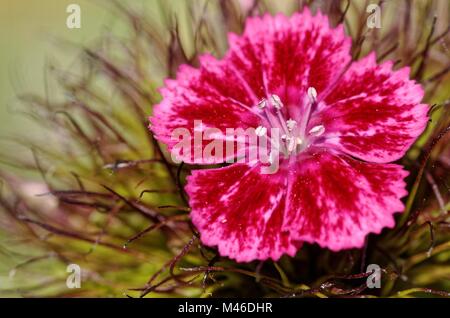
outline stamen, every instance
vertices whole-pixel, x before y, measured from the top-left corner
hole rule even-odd
[[[318,125],[314,127],[309,131],[309,134],[316,136],[320,136],[321,135],[325,132],[325,129],[323,125]]]
[[[296,140],[297,144],[298,145],[302,145],[303,144],[303,140],[299,137],[298,136]]]
[[[315,88],[310,86],[307,90],[307,95],[310,103],[306,103],[305,108],[304,114],[301,121],[300,125],[301,137],[305,139],[306,129],[307,125],[311,115],[312,109],[316,106],[317,98],[317,92]]]
[[[263,98],[257,105],[259,109],[263,109],[267,106],[267,102],[265,98]]]
[[[273,94],[270,96],[272,104],[275,108],[279,110],[280,109],[283,107],[283,103],[281,101],[280,97],[277,95]]]
[[[298,123],[294,120],[292,119],[288,119],[290,120],[286,121],[287,127],[289,131],[292,131],[297,124]]]
[[[263,126],[258,126],[255,130],[255,134],[260,137],[265,136],[267,132],[267,128]]]
[[[317,92],[315,88],[313,87],[309,87],[307,91],[307,94],[311,103],[314,104],[317,100]]]

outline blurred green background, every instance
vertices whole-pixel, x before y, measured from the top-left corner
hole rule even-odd
[[[111,13],[101,8],[98,2],[81,0],[77,2],[81,7],[82,25],[81,29],[70,29],[66,27],[66,19],[68,15],[66,9],[68,5],[76,2],[66,0],[2,0],[0,4],[0,67],[1,71],[0,78],[0,135],[2,136],[17,132],[24,128],[32,129],[32,123],[17,113],[18,107],[16,98],[17,94],[26,91],[43,92],[45,88],[44,66],[49,57],[54,56],[57,50],[61,51],[61,46],[55,42],[64,39],[77,43],[85,43],[92,39],[104,25],[108,25],[111,18]],[[61,65],[67,65],[75,58],[76,50],[64,50],[62,54],[58,54],[57,59]]]
[[[0,7],[0,123],[0,134],[2,138],[1,151],[7,151],[11,149],[18,149],[12,144],[4,141],[2,137],[23,134],[26,128],[26,133],[35,134],[40,132],[32,121],[20,113],[21,108],[16,96],[25,92],[36,93],[40,95],[47,94],[51,97],[57,91],[56,86],[51,77],[45,75],[45,67],[49,60],[63,68],[70,67],[78,59],[79,48],[73,45],[87,46],[91,42],[108,32],[119,34],[123,30],[124,26],[117,23],[116,15],[109,0],[0,0]],[[81,7],[81,29],[69,29],[66,25],[66,20],[69,15],[66,11],[68,5],[74,3]],[[158,9],[158,1],[126,0],[121,0],[120,3],[153,13]]]

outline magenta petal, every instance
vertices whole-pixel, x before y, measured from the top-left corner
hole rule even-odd
[[[234,164],[224,168],[194,171],[188,179],[186,190],[190,199],[192,221],[201,234],[201,241],[207,246],[218,246],[219,251],[222,256],[228,256],[240,262],[248,262],[256,259],[263,260],[270,258],[274,260],[278,259],[285,253],[294,256],[300,244],[291,242],[289,228],[285,223],[285,196],[287,177],[281,171],[275,175],[260,174],[260,165],[249,166],[244,164]]]
[[[338,74],[350,60],[350,53],[351,39],[344,34],[343,26],[332,29],[329,24],[328,18],[320,13],[313,17],[306,7],[302,13],[295,13],[289,18],[281,14],[274,16],[253,17],[247,19],[245,31],[242,36],[229,35],[230,50],[225,59],[235,68],[239,70],[244,81],[249,85],[259,98],[264,97],[268,94],[277,94],[284,102],[293,118],[300,119],[299,107],[309,87],[314,87],[319,91],[323,91],[334,79],[332,74]]]
[[[409,68],[404,68],[397,71],[392,71],[392,62],[387,62],[377,66],[374,53],[365,58],[353,64],[329,96],[325,99],[325,103],[310,123],[311,127],[318,124],[324,125],[326,132],[324,136],[326,144],[358,158],[372,162],[384,163],[396,160],[403,156],[410,146],[423,131],[426,126],[428,119],[427,113],[429,109],[428,105],[422,104],[423,88],[408,78]]]
[[[208,70],[204,68],[195,69],[185,65],[179,69],[176,80],[167,80],[166,85],[161,91],[163,98],[162,102],[154,107],[153,117],[150,118],[151,126],[156,138],[166,144],[170,151],[179,142],[179,138],[173,138],[173,132],[183,127],[190,134],[191,153],[181,153],[178,159],[188,163],[203,163],[201,156],[194,156],[194,130],[201,134],[210,128],[219,129],[219,134],[214,136],[216,140],[226,141],[226,128],[241,128],[246,129],[250,127],[257,128],[260,118],[241,106],[237,100],[245,99],[236,88],[233,96],[231,92],[225,96],[218,83],[214,81]],[[200,154],[208,143],[204,140],[200,147]],[[209,58],[209,64],[218,64],[217,60]],[[225,156],[220,160],[215,161],[217,164],[226,160]],[[195,126],[196,121],[201,121],[201,125]],[[210,65],[209,68],[214,68]]]
[[[393,213],[403,211],[404,206],[400,199],[407,194],[404,179],[408,174],[401,166],[393,164],[378,164],[361,162],[344,155],[334,155],[322,149],[301,161],[296,163],[290,170],[286,220],[290,224],[293,237],[299,240],[317,244],[335,251],[343,249],[363,247],[365,236],[370,233],[380,233],[384,227],[394,227]]]

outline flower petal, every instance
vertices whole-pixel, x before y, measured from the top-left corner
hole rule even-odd
[[[394,227],[393,213],[404,210],[404,206],[400,199],[407,194],[404,179],[408,174],[401,166],[393,164],[386,164],[366,163],[352,158],[346,155],[333,154],[324,150],[318,150],[305,155],[301,162],[296,162],[290,170],[286,217],[287,224],[291,224],[291,232],[293,237],[299,240],[317,244],[335,251],[350,248],[358,248],[363,246],[365,237],[368,233],[379,233],[385,227]]]
[[[260,17],[247,18],[245,31],[241,37],[229,34],[230,50],[226,58],[229,66],[240,71],[243,82],[248,84],[258,98],[266,97],[270,94],[277,94],[287,107],[292,118],[299,120],[301,113],[301,107],[308,88],[313,86],[321,93],[334,79],[330,74],[338,74],[350,60],[351,39],[345,36],[344,30],[342,25],[334,29],[330,27],[327,17],[319,13],[313,17],[307,7],[302,13],[295,13],[289,19],[280,13],[274,17],[267,15]]]
[[[218,89],[218,85],[212,83],[206,68],[195,69],[184,64],[179,69],[176,80],[167,80],[161,91],[163,98],[160,104],[154,107],[153,115],[150,119],[152,129],[156,138],[166,144],[171,151],[179,142],[179,138],[172,134],[178,129],[185,129],[192,147],[190,153],[179,153],[178,159],[188,163],[219,163],[227,160],[225,155],[214,162],[206,161],[209,159],[196,155],[196,148],[202,154],[207,144],[201,137],[196,138],[196,133],[201,134],[212,128],[219,129],[212,139],[226,141],[226,128],[256,128],[260,121],[258,117],[241,106],[237,99],[244,99],[236,89],[232,95],[231,90],[227,96]],[[209,63],[220,63],[218,60]],[[202,125],[196,125],[197,120]],[[194,142],[195,137],[199,145]]]
[[[353,64],[339,82],[330,95],[325,98],[325,103],[321,103],[318,111],[310,122],[310,127],[320,124],[324,126],[326,131],[324,135],[325,143],[363,160],[382,163],[394,161],[402,157],[416,139],[425,129],[428,119],[428,105],[421,104],[423,93],[421,86],[409,79],[409,68],[404,68],[397,71],[392,70],[392,62],[386,62],[377,66],[374,53]]]
[[[190,199],[192,221],[201,234],[201,241],[207,246],[218,246],[220,255],[227,256],[241,262],[248,262],[256,259],[263,260],[270,258],[277,261],[284,253],[294,256],[300,244],[291,241],[289,230],[284,223],[286,176],[282,171],[272,175],[260,173],[261,165],[234,164],[224,168],[193,171],[192,175],[188,179],[186,190]]]

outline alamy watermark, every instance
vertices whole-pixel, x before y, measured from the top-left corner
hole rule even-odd
[[[77,264],[69,264],[67,267],[66,271],[71,274],[67,277],[66,282],[66,286],[70,289],[81,288],[81,277],[82,279],[81,267]]]
[[[367,277],[366,282],[366,286],[371,289],[376,288],[381,288],[381,269],[379,265],[375,264],[371,264],[367,266],[366,273],[372,273]]]
[[[377,28],[377,29],[381,28],[381,9],[379,5],[375,4],[369,4],[366,9],[366,13],[370,13],[366,21],[366,24],[369,29]]]
[[[280,111],[284,106],[279,96],[271,94],[252,108],[245,106],[248,110],[261,118],[264,124],[253,128],[244,123],[244,128],[221,127],[221,128],[204,125],[201,120],[193,120],[193,127],[180,127],[173,130],[170,137],[172,145],[171,156],[173,161],[177,163],[184,161],[201,164],[234,163],[244,163],[253,164],[257,162],[261,163],[261,174],[272,174],[278,171],[280,158],[288,159],[296,156],[312,145],[323,141],[325,127],[321,124],[310,125],[308,116],[300,120],[295,120],[289,117],[289,112]],[[318,107],[317,94],[315,88],[311,87],[307,90],[303,107],[306,114],[310,114],[314,108]]]
[[[275,173],[278,169],[279,163],[280,141],[280,130],[277,128],[271,128],[269,132],[266,128],[261,126],[256,128],[226,128],[223,130],[213,127],[205,127],[201,120],[195,120],[192,132],[186,128],[175,128],[171,137],[173,141],[177,141],[176,145],[172,148],[171,155],[173,161],[179,163],[186,157],[190,158],[195,163],[201,163],[212,164],[224,162],[229,163],[253,163],[257,161],[263,164],[261,173],[270,174]]]
[[[72,29],[80,29],[81,27],[81,9],[80,5],[76,4],[69,4],[66,9],[66,12],[69,13],[66,20],[66,24],[67,28]]]

